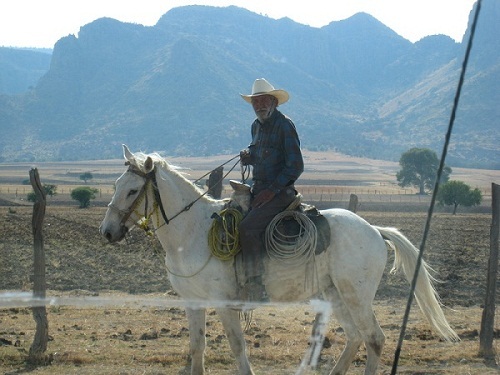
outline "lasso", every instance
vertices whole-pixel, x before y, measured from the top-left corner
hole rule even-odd
[[[209,246],[213,255],[219,259],[224,260],[230,260],[240,251],[239,232],[238,227],[243,217],[241,212],[234,208],[227,208],[220,212],[213,221],[208,233],[208,238]]]
[[[294,210],[287,210],[275,216],[268,226],[265,233],[265,239],[267,251],[270,258],[276,259],[281,261],[288,266],[300,266],[308,263],[314,256],[317,240],[317,230],[315,225],[306,215]],[[284,220],[288,220],[291,218],[299,224],[299,233],[295,235],[290,236],[280,230],[280,223]]]

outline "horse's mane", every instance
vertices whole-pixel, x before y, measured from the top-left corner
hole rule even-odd
[[[135,167],[141,170],[142,171],[144,171],[144,165],[148,157],[150,157],[155,165],[160,165],[161,167],[165,167],[170,168],[174,170],[179,169],[179,167],[175,167],[170,165],[162,156],[157,153],[152,153],[148,154],[141,152],[137,152],[133,154]]]
[[[134,155],[134,161],[135,167],[139,169],[144,172],[144,165],[148,157],[151,158],[155,166],[159,166],[163,170],[170,171],[181,178],[189,183],[199,194],[203,194],[204,190],[191,181],[186,177],[187,173],[182,171],[181,172],[182,167],[170,164],[160,154],[156,153],[152,153],[148,154],[141,152],[135,152]]]

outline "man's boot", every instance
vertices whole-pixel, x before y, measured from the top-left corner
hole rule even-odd
[[[249,302],[269,302],[269,298],[266,291],[265,287],[262,281],[262,276],[254,276],[248,278],[243,288],[242,295],[242,300]]]
[[[254,247],[253,250],[243,254],[243,261],[245,272],[245,284],[241,291],[240,299],[249,302],[269,302],[269,299],[262,281],[262,274],[264,271],[264,266],[261,252],[258,247]]]

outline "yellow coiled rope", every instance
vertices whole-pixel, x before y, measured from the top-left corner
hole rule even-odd
[[[208,233],[208,240],[210,249],[213,255],[219,259],[224,260],[231,260],[240,250],[239,234],[238,227],[243,217],[242,213],[238,210],[234,208],[228,208],[221,211],[214,219]]]

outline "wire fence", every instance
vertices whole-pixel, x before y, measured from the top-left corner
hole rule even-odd
[[[303,201],[322,202],[339,202],[349,201],[351,195],[354,194],[362,197],[364,201],[373,202],[396,202],[430,203],[430,195],[425,195],[418,194],[416,189],[403,189],[396,186],[389,186],[385,185],[360,187],[354,186],[333,186],[311,185],[299,185],[295,187],[303,197]],[[0,195],[6,199],[21,200],[26,200],[29,193],[33,191],[31,186],[23,185],[0,185]],[[115,191],[113,185],[84,185],[97,190],[96,199],[101,200],[110,200]],[[77,187],[82,185],[58,185],[54,199],[59,200],[70,200],[71,192]],[[483,197],[483,201],[487,203],[491,201],[491,190],[480,189]],[[229,185],[224,185],[222,192],[222,197],[226,198],[230,197],[233,191]]]

